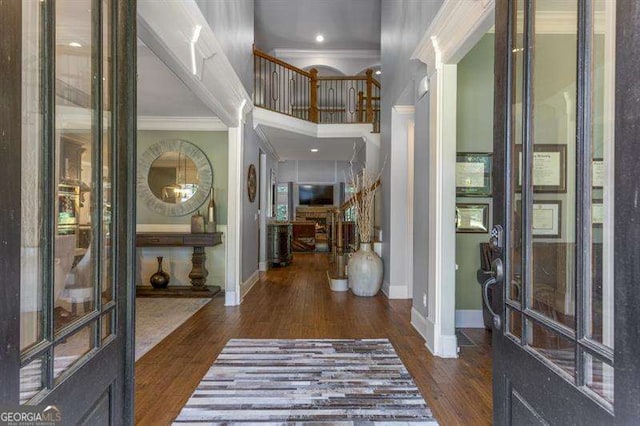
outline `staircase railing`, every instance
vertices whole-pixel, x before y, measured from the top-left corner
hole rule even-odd
[[[372,123],[374,132],[380,131],[380,84],[373,76],[373,70],[367,70],[365,75],[355,76],[318,76],[318,72],[315,68],[308,71],[298,68],[266,53],[254,47],[254,105],[280,113],[316,123],[325,124]]]

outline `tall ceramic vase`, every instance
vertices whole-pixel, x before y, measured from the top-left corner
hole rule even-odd
[[[383,263],[380,257],[373,251],[371,243],[361,243],[359,250],[352,255],[348,264],[348,277],[349,287],[356,296],[375,296],[379,291],[382,285],[383,275]]]

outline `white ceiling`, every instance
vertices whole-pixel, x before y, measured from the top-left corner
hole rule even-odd
[[[139,116],[162,116],[185,117],[211,117],[215,114],[141,41],[138,41],[138,56],[137,111]]]
[[[294,49],[380,49],[380,34],[381,4],[380,0],[255,0],[255,41],[258,48],[267,51],[277,48]],[[314,39],[318,33],[324,35],[324,42],[318,44]]]
[[[265,126],[261,126],[262,130],[281,160],[318,160],[349,161],[353,156],[355,143],[357,150],[362,149],[364,145],[362,138],[319,138],[303,135],[272,127]],[[309,150],[316,147],[319,151],[315,154]]]

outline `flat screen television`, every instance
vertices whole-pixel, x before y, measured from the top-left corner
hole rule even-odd
[[[299,186],[299,205],[334,205],[334,189],[332,185],[312,185],[304,184]]]

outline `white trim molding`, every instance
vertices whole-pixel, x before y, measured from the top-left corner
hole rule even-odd
[[[415,50],[411,58],[418,59],[427,65],[430,109],[429,126],[430,175],[428,192],[430,210],[429,218],[428,299],[428,315],[426,319],[426,345],[434,355],[444,357],[457,357],[457,341],[455,334],[455,229],[448,225],[455,215],[456,112],[457,76],[457,62],[469,52],[494,24],[495,0],[446,0]]]
[[[182,117],[160,116],[137,116],[137,130],[150,130],[173,131],[227,131],[228,127],[217,117]]]
[[[253,106],[251,98],[224,52],[222,47],[195,0],[183,0],[178,2],[171,0],[138,0],[137,6],[138,18],[138,35],[147,47],[176,74],[221,121],[230,127],[236,125],[238,105],[242,105],[243,117]]]
[[[438,13],[423,36],[420,42],[414,51],[411,59],[419,59],[428,66],[428,73],[436,68],[437,56],[441,63],[457,63],[491,28],[494,24],[494,18],[495,0],[471,0],[467,1],[453,0],[445,0]]]
[[[411,312],[411,324],[414,328],[425,340],[430,340],[427,337],[427,328],[428,330],[427,322],[424,316],[414,307],[412,307]]]
[[[429,319],[424,317],[414,306],[411,311],[411,324],[414,328],[425,340],[425,347],[434,355],[443,358],[458,358],[458,352],[457,339],[454,331],[454,334],[438,336],[434,336],[432,332],[434,328],[433,325]]]
[[[388,159],[390,172],[390,187],[394,189],[390,193],[390,204],[389,229],[387,233],[388,249],[387,267],[389,272],[389,298],[403,299],[412,297],[413,283],[413,155],[413,139],[414,105],[397,105],[392,108],[391,117],[391,144],[390,155]]]
[[[303,135],[319,138],[337,138],[368,137],[372,135],[372,125],[367,123],[331,124],[318,124],[262,108],[258,107],[253,110],[253,125],[256,130],[262,127],[269,127],[276,128]],[[263,131],[257,131],[259,136],[263,138]]]
[[[245,299],[243,298],[250,292],[254,285],[258,282],[260,278],[260,274],[259,270],[255,270],[252,274],[248,279],[241,284],[241,299]]]
[[[244,135],[243,121],[239,119],[238,126],[230,128],[228,136],[229,143],[228,198],[227,228],[228,246],[226,254],[226,280],[225,287],[226,293],[225,306],[235,306],[241,304],[240,292],[242,264],[242,228],[241,224],[243,184],[242,175],[242,170]]]
[[[456,328],[484,328],[483,312],[480,308],[479,310],[456,310],[455,317],[456,324]]]

